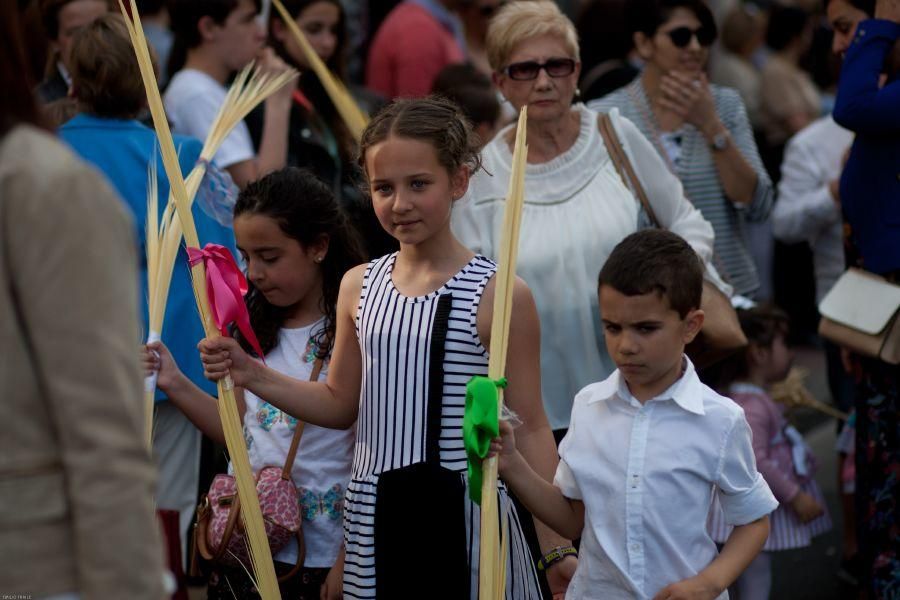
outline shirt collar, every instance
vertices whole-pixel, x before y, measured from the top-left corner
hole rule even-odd
[[[679,379],[663,392],[647,402],[672,400],[680,407],[689,412],[700,415],[705,415],[703,404],[703,386],[690,359],[685,354],[683,358],[685,366],[684,372]],[[616,396],[626,401],[633,398],[618,368],[611,376],[601,383],[588,403],[611,399]]]
[[[766,391],[761,387],[751,383],[745,382],[734,382],[729,387],[729,391],[733,393],[742,394],[748,394],[767,395]]]

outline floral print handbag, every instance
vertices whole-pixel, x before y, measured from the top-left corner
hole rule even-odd
[[[251,563],[248,543],[245,538],[242,520],[239,518],[240,504],[234,477],[226,474],[217,474],[214,479],[208,493],[201,498],[194,530],[194,539],[196,550],[205,560],[231,567],[242,565],[248,569]],[[298,540],[298,557],[293,569],[280,577],[278,581],[284,581],[294,576],[303,564],[305,552],[301,525],[302,521],[298,491],[292,479],[291,472],[303,429],[303,423],[298,421],[284,466],[264,466],[257,474],[256,487],[270,549],[273,555],[285,547],[293,537]],[[322,359],[316,359],[309,381],[316,381],[321,371],[323,363]]]

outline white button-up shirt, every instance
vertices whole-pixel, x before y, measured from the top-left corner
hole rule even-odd
[[[606,600],[651,598],[666,585],[697,575],[717,556],[716,546],[707,533],[706,522],[714,493],[718,496],[729,524],[747,524],[772,512],[778,504],[761,475],[757,472],[751,441],[751,433],[741,407],[701,383],[690,361],[685,358],[685,373],[672,387],[643,405],[632,396],[618,369],[605,381],[587,386],[575,397],[570,427],[559,448],[561,458],[554,482],[566,497],[581,500],[585,506],[585,522],[577,571],[568,589],[567,600]]]

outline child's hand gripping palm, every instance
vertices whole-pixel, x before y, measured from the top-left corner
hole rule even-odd
[[[230,374],[233,382],[236,386],[245,387],[256,377],[259,363],[247,354],[234,339],[225,337],[205,338],[198,345],[204,369],[204,376],[213,381],[218,381]]]
[[[183,375],[173,358],[167,347],[160,340],[141,347],[141,360],[147,377],[154,373],[158,373],[156,384],[159,389],[165,393],[169,393],[173,387]]]

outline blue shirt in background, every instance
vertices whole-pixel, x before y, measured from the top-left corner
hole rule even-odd
[[[885,20],[871,19],[859,23],[854,41],[848,50],[843,64],[833,117],[837,123],[857,134],[841,178],[840,195],[845,219],[850,224],[853,240],[861,255],[864,268],[875,273],[884,274],[900,269],[900,80],[895,73],[883,86],[879,85],[887,57],[900,35],[900,24]]]
[[[156,146],[157,139],[155,131],[134,120],[107,119],[80,113],[59,129],[59,137],[84,159],[98,168],[114,186],[134,218],[141,260],[140,269],[141,309],[145,338],[148,325],[148,303],[146,249],[146,233],[148,165],[152,157],[156,155],[159,198],[159,212],[161,217],[168,199],[169,186],[160,154]],[[189,379],[211,395],[216,396],[216,385],[204,378],[196,345],[205,336],[194,298],[186,254],[182,243],[174,265],[161,338],[180,368]],[[198,202],[192,208],[200,244],[214,243],[224,245],[236,256],[233,231],[207,215]],[[194,138],[174,135],[174,141],[183,175],[188,176],[199,157],[202,144]],[[166,400],[165,395],[157,390],[156,401]]]

